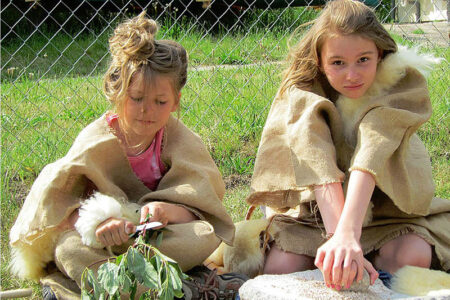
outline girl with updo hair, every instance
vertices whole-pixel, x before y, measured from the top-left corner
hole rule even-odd
[[[182,88],[186,85],[188,57],[185,49],[175,41],[156,39],[158,27],[155,21],[147,18],[144,13],[118,25],[110,39],[111,63],[104,77],[103,90],[113,108],[82,130],[66,156],[45,167],[37,178],[11,231],[10,237],[13,256],[13,272],[22,278],[39,280],[43,286],[44,299],[64,299],[79,298],[82,274],[86,267],[96,270],[99,266],[96,262],[124,253],[134,241],[130,237],[136,230],[136,224],[147,222],[161,222],[157,228],[168,228],[158,250],[176,261],[184,272],[188,272],[191,278],[183,281],[183,290],[186,299],[200,299],[202,290],[232,300],[247,277],[237,274],[217,275],[201,264],[222,242],[232,244],[235,227],[222,202],[225,188],[219,171],[200,138],[170,113],[178,111]],[[137,292],[141,294],[147,289],[142,285]]]

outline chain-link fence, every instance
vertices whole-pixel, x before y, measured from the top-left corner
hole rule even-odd
[[[188,126],[201,135],[225,177],[240,180],[251,174],[260,136],[269,107],[279,85],[285,57],[288,51],[288,39],[296,27],[314,18],[324,3],[320,0],[230,0],[218,1],[190,0],[82,0],[78,1],[54,0],[27,1],[23,0],[1,1],[1,62],[2,232],[8,231],[32,182],[44,165],[64,155],[81,129],[109,108],[101,90],[102,75],[108,64],[108,38],[117,24],[124,19],[139,14],[143,9],[160,24],[159,37],[178,40],[187,50],[190,57],[189,79],[183,93],[179,116]],[[435,115],[421,130],[420,134],[432,156],[439,194],[447,198],[450,189],[446,179],[449,175],[448,114],[449,109],[448,34],[448,0],[371,0],[366,3],[374,7],[378,16],[399,43],[416,46],[446,59],[429,78],[430,89]],[[2,286],[5,279],[5,258],[2,254]],[[5,253],[6,236],[2,233],[2,253]]]
[[[144,10],[160,24],[160,37],[177,40],[186,47],[190,56],[190,71],[188,83],[184,91],[180,116],[186,124],[201,135],[224,174],[250,174],[260,134],[269,106],[279,84],[289,37],[297,26],[314,18],[323,2],[319,1],[265,0],[222,1],[184,0],[134,1],[118,0],[51,1],[45,0],[28,2],[19,1],[2,1],[1,15],[2,37],[1,69],[2,91],[2,175],[5,187],[11,187],[14,183],[32,180],[44,165],[64,154],[81,128],[104,112],[108,107],[101,90],[101,77],[109,60],[107,40],[117,23]],[[448,44],[447,1],[441,0],[372,0],[365,3],[374,7],[379,17],[393,33],[398,42],[413,45],[417,44],[438,55],[448,57]],[[436,125],[440,122],[448,125],[448,62],[443,62],[439,74],[431,83],[432,97],[445,104],[436,113]],[[433,23],[396,24],[405,21],[441,20]]]

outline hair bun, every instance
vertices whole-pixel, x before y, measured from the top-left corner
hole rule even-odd
[[[131,60],[138,61],[145,61],[155,52],[155,36],[158,30],[157,23],[153,20],[145,17],[146,12],[144,11],[139,15],[122,23],[115,29],[114,34],[109,40],[111,53],[114,59],[122,62]]]

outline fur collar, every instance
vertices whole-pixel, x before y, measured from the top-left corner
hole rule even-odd
[[[431,72],[435,65],[439,64],[444,59],[435,57],[430,54],[419,54],[417,48],[412,48],[410,49],[404,46],[398,46],[398,51],[389,55],[382,60],[378,66],[377,73],[374,83],[372,85],[363,97],[370,97],[383,94],[397,83],[405,76],[408,67],[417,69],[424,77],[428,77],[429,73]]]
[[[399,46],[398,51],[387,56],[379,63],[376,76],[373,84],[361,98],[353,99],[340,95],[336,101],[336,105],[344,122],[344,134],[348,143],[351,145],[355,143],[355,135],[353,131],[358,120],[361,111],[366,110],[367,106],[371,105],[371,99],[376,96],[386,95],[392,87],[394,87],[406,74],[407,68],[413,68],[419,71],[423,76],[427,77],[434,67],[442,61],[442,58],[437,58],[429,54],[419,54],[417,48],[407,48],[403,46]]]

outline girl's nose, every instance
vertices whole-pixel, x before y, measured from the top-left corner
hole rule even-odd
[[[353,82],[358,80],[360,76],[358,70],[357,71],[356,67],[349,67],[347,71],[346,78],[349,81]]]
[[[142,113],[146,113],[150,111],[152,111],[152,106],[151,101],[149,101],[146,99],[144,99],[141,104],[141,111]]]

